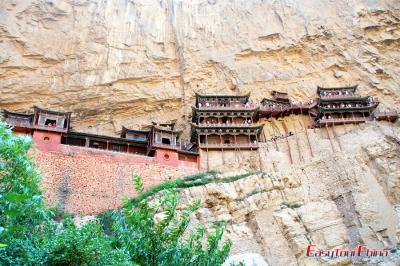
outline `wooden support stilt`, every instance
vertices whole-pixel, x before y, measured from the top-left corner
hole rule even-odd
[[[267,139],[265,133],[264,128],[262,128],[262,133],[264,141],[265,142],[267,143]],[[267,144],[266,147],[268,153],[269,151],[268,145]]]
[[[314,157],[313,154],[312,148],[310,142],[308,133],[308,129],[305,122],[304,121],[303,116],[301,120],[300,119],[300,124],[304,124],[302,126],[304,129],[306,135],[308,146],[309,146],[310,154],[312,158]],[[302,114],[302,109],[300,109],[301,111],[301,116]]]
[[[299,157],[301,162],[304,162],[304,158],[301,152],[301,148],[298,140],[297,132],[294,133],[295,137],[296,143],[298,150]]]
[[[292,152],[291,151],[290,145],[288,139],[288,135],[287,137],[288,132],[285,122],[283,120],[282,124],[283,122],[283,127],[285,132],[285,136],[287,136],[285,137],[288,148],[288,152],[291,165],[292,164],[293,164]]]
[[[355,119],[353,118],[355,118],[353,110],[351,113],[352,113],[353,122]],[[356,126],[361,127],[360,123],[356,123]],[[354,122],[353,123],[354,125]]]
[[[333,123],[332,129],[333,135],[337,142],[339,146],[340,151],[342,151],[342,148],[341,143],[339,137],[336,133],[334,124]]]
[[[209,134],[205,134],[206,149],[207,159],[207,171],[208,171],[210,170],[209,165],[209,157],[208,150],[209,152],[208,147],[208,140],[207,135]]]
[[[313,155],[313,153],[309,137],[308,132],[308,130],[305,126],[305,131],[308,144],[310,151],[311,157],[315,157]]]
[[[300,146],[299,143],[297,133],[296,128],[295,126],[295,131],[294,133],[297,147],[298,151],[299,158],[301,162],[304,162],[304,158],[301,152]],[[293,114],[293,110],[291,110],[291,115]]]
[[[221,147],[221,153],[223,165],[225,165],[224,154],[223,144],[222,140],[222,136],[220,133],[220,141],[222,149]]]
[[[311,123],[315,124],[313,123],[313,119],[312,119],[310,114],[308,111],[308,115],[310,119]],[[316,126],[313,126],[313,130],[315,134],[315,129],[316,131],[315,127]],[[314,120],[314,122],[315,122],[315,121]]]
[[[347,132],[347,125],[344,121],[343,125],[345,132],[346,134]],[[344,120],[344,117],[342,112],[341,115],[342,120]]]
[[[235,159],[238,163],[240,166],[240,156],[238,161],[238,157],[237,154],[238,150],[237,145],[235,145]],[[234,133],[234,138],[236,144],[237,142],[236,133],[235,135]]]
[[[276,134],[275,126],[272,122],[271,120],[272,130],[273,128],[274,137],[278,136]],[[280,152],[279,151],[279,148],[277,144],[277,142],[278,141],[274,140],[276,151]]]
[[[241,152],[240,147],[238,147],[238,151],[239,161],[240,161],[239,166],[241,166],[243,162],[243,160]]]
[[[335,153],[334,145],[332,139],[330,135],[328,126],[326,124],[326,127],[325,125],[326,129],[330,143],[331,144],[332,152]]]
[[[263,172],[262,162],[261,153],[261,147],[259,146],[257,152],[258,151],[259,160],[259,164],[260,172]],[[257,133],[256,134],[256,141],[258,145],[259,145],[259,143]]]

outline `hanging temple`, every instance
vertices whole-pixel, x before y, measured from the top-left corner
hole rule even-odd
[[[309,115],[313,122],[307,128],[330,127],[336,125],[365,123],[363,122],[384,120],[392,122],[397,121],[398,115],[395,111],[383,112],[374,111],[380,102],[371,96],[363,97],[356,93],[357,86],[343,87],[317,88],[317,99],[304,103],[293,103],[287,93],[272,91],[272,98],[264,98],[259,105],[249,99],[249,95],[206,95],[196,94],[195,104],[192,108],[191,137],[187,141],[181,138],[182,131],[176,129],[175,121],[160,123],[154,122],[143,129],[130,129],[122,127],[120,138],[73,131],[70,125],[71,119],[71,113],[48,110],[34,106],[34,112],[29,114],[19,113],[3,110],[2,115],[6,124],[12,128],[15,133],[32,135],[34,141],[39,148],[50,151],[55,150],[61,145],[68,145],[155,157],[158,162],[173,166],[183,165],[200,169],[199,149],[206,151],[213,150],[257,150],[260,142],[266,141],[263,131],[264,124],[260,122],[261,118],[279,118],[294,114]]]

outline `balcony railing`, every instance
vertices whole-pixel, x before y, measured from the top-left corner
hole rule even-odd
[[[323,99],[337,99],[335,98],[340,99],[357,99],[362,98],[361,96],[357,95],[321,95],[320,98]]]
[[[245,128],[250,127],[256,127],[262,125],[258,123],[199,123],[198,126],[201,127],[237,127],[241,127]]]
[[[164,148],[168,149],[179,150],[180,148],[180,146],[178,145],[169,144],[157,143],[154,142],[152,145],[153,147]]]
[[[204,105],[198,106],[199,110],[251,110],[257,108],[258,106],[254,104],[234,105],[224,105],[226,106],[221,105],[217,105],[213,104],[214,105],[207,105],[209,106],[202,104]]]
[[[260,109],[261,111],[268,112],[277,112],[290,111],[296,109],[302,109],[306,110],[312,108],[316,103],[316,101],[312,101],[314,102],[306,103],[299,103],[281,106],[261,106]]]
[[[372,102],[367,105],[355,106],[329,106],[331,107],[323,106],[317,106],[320,107],[322,110],[327,111],[348,111],[355,110],[355,111],[359,110],[363,110],[368,109],[375,108],[377,104],[376,102]]]
[[[258,143],[228,143],[230,144],[224,143],[210,143],[204,144],[206,143],[200,143],[199,146],[201,148],[257,148],[259,147]]]
[[[320,118],[319,123],[322,124],[345,123],[352,123],[365,122],[369,120],[369,118],[367,117],[353,117],[349,118],[339,118],[321,119]]]
[[[7,124],[15,127],[30,128],[32,127],[32,125],[30,121],[24,121],[13,119],[6,119],[6,121],[5,121]]]

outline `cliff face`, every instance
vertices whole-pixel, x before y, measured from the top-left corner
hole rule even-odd
[[[260,149],[262,169],[268,173],[256,175],[227,184],[210,184],[181,191],[182,198],[189,202],[196,198],[203,198],[203,203],[193,220],[210,226],[216,222],[223,221],[228,225],[226,237],[233,240],[232,253],[257,253],[262,255],[270,265],[368,265],[398,265],[400,261],[399,255],[394,253],[386,257],[322,258],[306,257],[307,245],[316,245],[315,249],[333,250],[338,248],[355,250],[361,242],[371,249],[392,249],[399,245],[400,230],[400,162],[400,129],[389,124],[375,122],[356,127],[347,127],[336,128],[336,138],[328,139],[326,129],[308,130],[313,156],[309,151],[309,147],[301,145],[305,142],[305,133],[297,134],[298,146],[294,137],[290,137],[288,142],[284,140],[278,141],[276,146],[269,142]],[[290,167],[288,148],[291,147],[293,163]]]
[[[72,123],[75,129],[113,135],[124,125],[133,127],[147,124],[152,119],[178,119],[184,128],[195,92],[216,93],[252,93],[253,100],[259,100],[275,89],[289,92],[293,100],[307,100],[314,97],[317,85],[337,85],[360,84],[360,93],[379,97],[383,107],[399,105],[400,66],[398,48],[400,40],[400,4],[397,0],[306,1],[284,0],[277,1],[165,0],[110,0],[106,1],[84,0],[37,0],[15,1],[9,0],[0,2],[0,65],[1,107],[26,112],[33,104],[74,112]]]
[[[20,1],[8,0],[0,2],[0,107],[16,111],[28,111],[34,105],[73,112],[72,125],[75,130],[110,135],[116,135],[122,126],[138,127],[157,120],[177,119],[180,127],[187,129],[195,92],[237,94],[250,93],[253,101],[259,101],[273,90],[287,91],[294,102],[315,99],[316,85],[333,86],[359,84],[359,94],[379,97],[381,109],[391,108],[400,111],[400,2],[396,0],[337,0],[224,1],[220,0],[65,0],[32,0]],[[209,225],[220,220],[228,222],[227,236],[234,241],[232,253],[251,252],[259,253],[272,265],[293,265],[348,264],[349,260],[318,260],[303,256],[309,242],[321,248],[353,247],[357,243],[365,243],[371,248],[392,248],[399,244],[400,218],[400,142],[399,121],[395,124],[371,122],[361,126],[343,126],[330,130],[305,130],[309,117],[291,116],[284,119],[265,121],[264,133],[267,139],[291,131],[297,134],[274,143],[262,143],[259,152],[225,153],[210,153],[201,157],[202,164],[223,170],[244,169],[261,169],[271,175],[256,175],[230,184],[205,186],[181,191],[184,199],[201,198],[204,203],[194,219]],[[95,186],[77,194],[101,193]],[[386,262],[396,264],[400,259],[393,254]],[[366,263],[355,259],[352,263]]]

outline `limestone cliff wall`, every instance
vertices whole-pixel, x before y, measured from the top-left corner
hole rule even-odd
[[[255,102],[266,96],[273,90],[287,91],[294,101],[304,101],[314,98],[317,85],[333,86],[359,84],[359,94],[379,97],[381,109],[390,108],[400,110],[400,2],[396,0],[279,0],[275,1],[219,0],[30,0],[6,0],[0,2],[0,107],[16,111],[27,111],[34,105],[73,112],[72,123],[73,129],[101,134],[116,135],[122,126],[135,127],[148,124],[152,120],[176,119],[187,135],[194,93],[250,93]],[[264,134],[266,141],[258,152],[250,151],[202,154],[202,167],[232,171],[260,169],[270,175],[257,175],[229,184],[214,184],[182,191],[183,199],[201,198],[204,202],[193,221],[210,225],[219,220],[228,222],[227,237],[233,240],[232,254],[246,252],[260,253],[271,265],[314,265],[367,264],[365,260],[322,260],[306,258],[304,254],[306,245],[311,242],[322,248],[350,247],[363,242],[372,248],[392,248],[399,245],[400,217],[400,139],[399,124],[371,122],[360,126],[342,126],[331,129],[304,130],[310,119],[304,116],[291,116],[284,119],[265,120]],[[152,169],[124,161],[108,162],[104,157],[87,154],[67,154],[39,153],[36,158],[44,171],[43,183],[50,202],[64,201],[67,211],[83,211],[82,201],[89,199],[95,210],[99,211],[118,205],[118,195],[133,193],[129,177],[131,171],[142,171],[152,185]],[[97,164],[104,174],[106,182],[93,178],[92,170],[83,166]],[[369,260],[384,265],[399,265],[399,257],[393,254],[389,259]],[[269,140],[288,131],[296,132],[293,136],[273,142]],[[64,184],[69,184],[75,198],[64,198]],[[70,164],[77,166],[75,173],[68,170]],[[170,168],[172,177],[182,174]]]
[[[314,97],[317,85],[335,85],[360,84],[360,94],[380,97],[381,108],[399,106],[399,81],[400,3],[396,0],[317,0],[307,1],[285,0],[274,1],[220,0],[109,0],[105,1],[87,0],[31,0],[19,1],[7,0],[0,3],[0,107],[26,112],[33,104],[75,112],[72,125],[76,129],[113,135],[124,125],[129,127],[145,125],[152,119],[178,119],[182,127],[186,127],[194,92],[219,93],[252,93],[253,100],[259,100],[275,89],[289,92],[293,100],[307,100]]]
[[[358,127],[348,128],[330,140],[326,137],[325,129],[309,130],[313,157],[309,151],[308,144],[300,147],[299,153],[293,135],[287,143],[284,139],[276,145],[267,145],[259,151],[263,154],[262,164],[268,174],[251,176],[228,184],[209,184],[205,186],[186,189],[181,194],[186,203],[196,198],[203,198],[203,204],[194,217],[192,222],[210,225],[222,221],[228,224],[226,237],[233,240],[232,254],[249,253],[257,253],[262,255],[270,265],[398,265],[400,260],[399,254],[391,253],[388,257],[372,258],[315,258],[305,256],[307,245],[314,244],[316,249],[354,249],[362,242],[372,249],[393,249],[399,245],[400,233],[400,200],[400,128],[389,124],[377,123],[369,123]],[[288,146],[292,146],[293,165],[289,162]],[[298,139],[307,138],[299,134]]]

